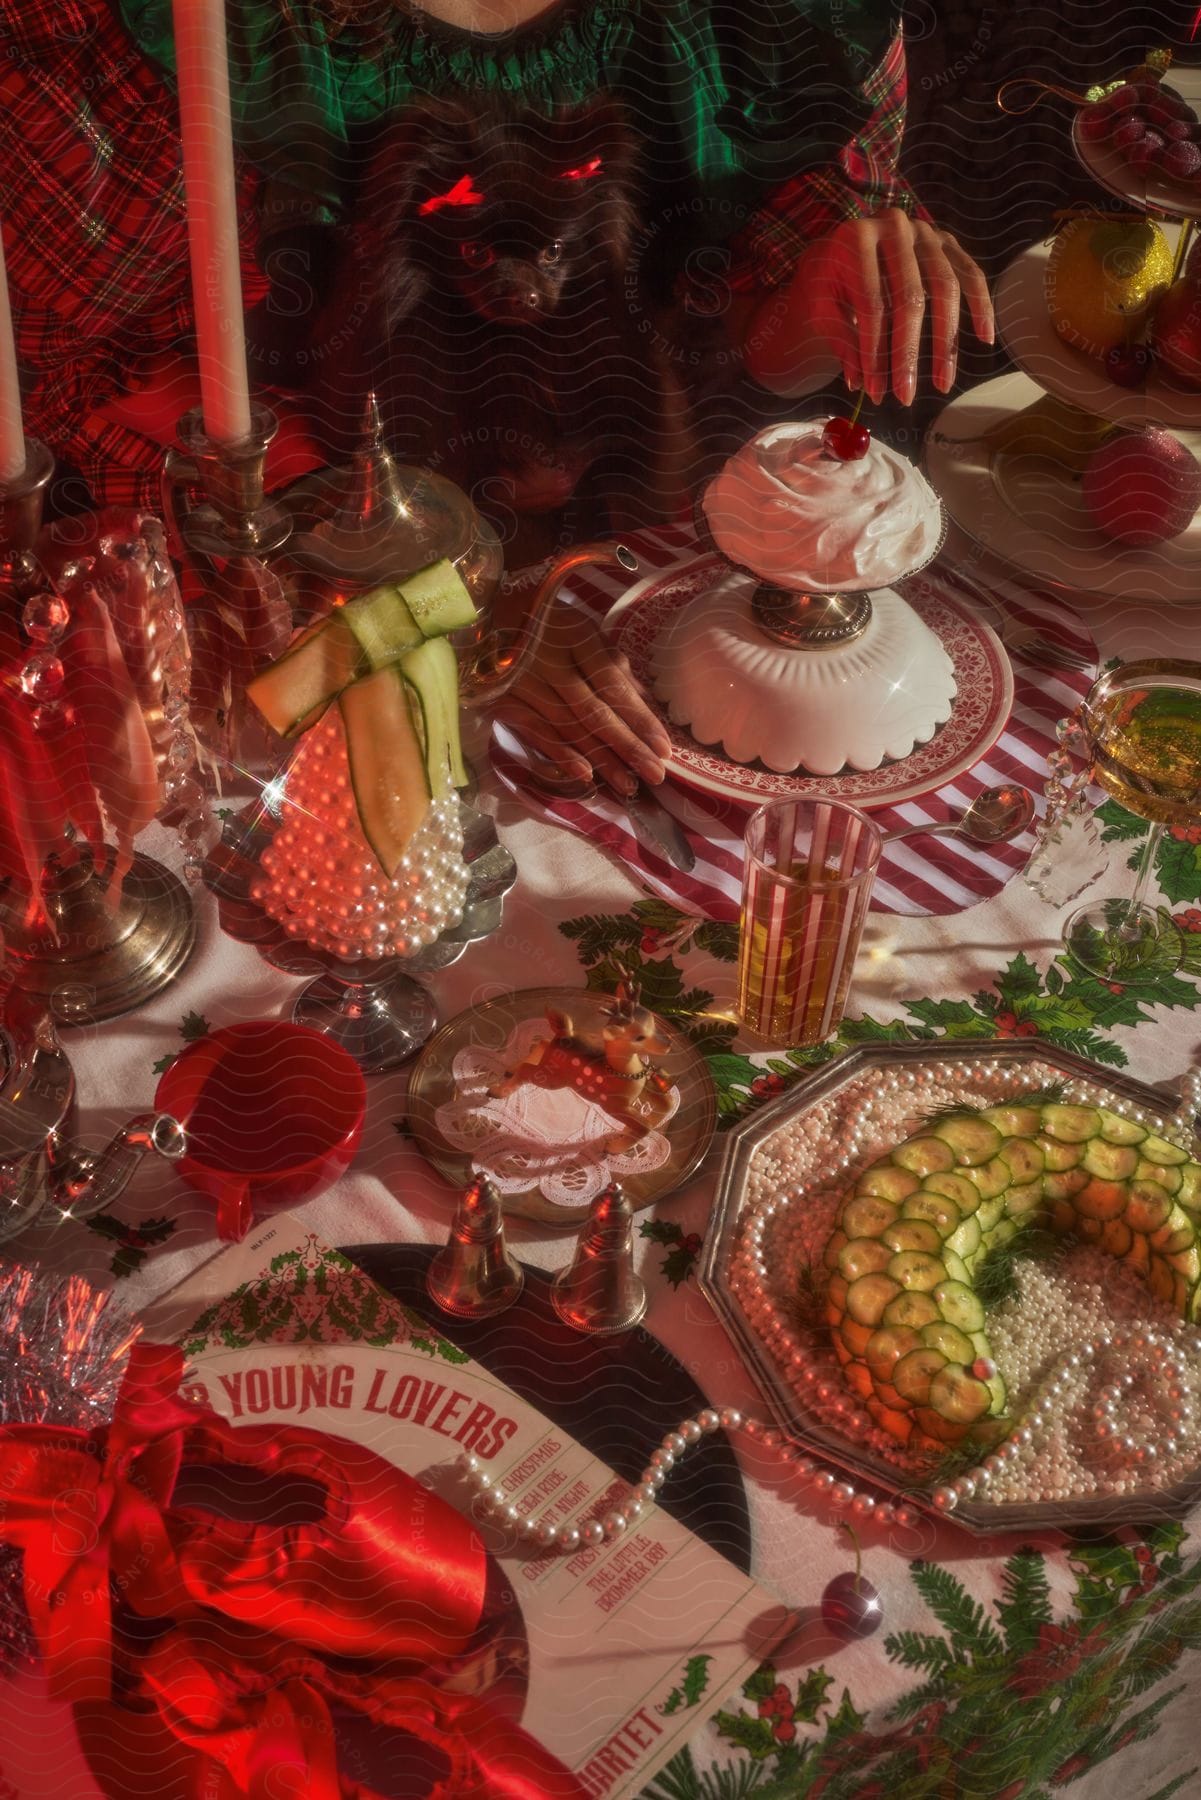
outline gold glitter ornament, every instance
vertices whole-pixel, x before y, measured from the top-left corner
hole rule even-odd
[[[1058,335],[1072,347],[1091,357],[1102,358],[1111,350],[1135,340],[1144,321],[1172,280],[1173,256],[1171,248],[1161,228],[1148,219],[1078,218],[1068,221],[1055,235],[1046,272],[1046,296],[1051,320]]]

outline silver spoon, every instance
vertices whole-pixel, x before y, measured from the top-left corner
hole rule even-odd
[[[1033,820],[1035,809],[1034,796],[1025,788],[1015,783],[983,790],[959,818],[934,825],[913,825],[885,835],[884,842],[889,843],[912,836],[925,835],[948,835],[961,836],[976,844],[989,845],[1006,841],[1019,835]]]

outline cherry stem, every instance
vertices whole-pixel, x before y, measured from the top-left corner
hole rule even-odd
[[[854,1528],[848,1520],[839,1520],[840,1527],[851,1540],[855,1556],[855,1570],[854,1575],[855,1593],[859,1594],[862,1566],[862,1553],[859,1538]]]
[[[861,385],[854,409],[849,422],[852,426],[857,423],[862,408],[866,393],[866,388]]]

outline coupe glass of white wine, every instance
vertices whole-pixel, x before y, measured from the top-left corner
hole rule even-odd
[[[1105,899],[1082,907],[1068,920],[1064,943],[1082,968],[1104,979],[1127,979],[1153,964],[1162,964],[1164,950],[1161,914],[1145,900],[1164,829],[1201,827],[1201,662],[1149,658],[1120,665],[1104,674],[1086,695],[1079,718],[1093,779],[1126,809],[1152,825],[1139,857],[1133,895],[1128,899]]]

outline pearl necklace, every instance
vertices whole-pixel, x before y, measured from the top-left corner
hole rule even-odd
[[[1152,1473],[1158,1460],[1179,1451],[1178,1437],[1194,1425],[1197,1407],[1184,1387],[1185,1371],[1173,1353],[1184,1348],[1201,1352],[1201,1334],[1181,1328],[1172,1333],[1150,1329],[1103,1335],[1068,1355],[1043,1383],[1024,1423],[968,1473],[932,1488],[925,1503],[943,1516],[953,1513],[963,1500],[987,1499],[990,1482],[1012,1464],[1038,1450],[1061,1408],[1065,1388],[1090,1365],[1100,1367],[1114,1352],[1132,1352],[1145,1358],[1145,1368],[1125,1369],[1102,1387],[1092,1411],[1092,1433],[1101,1454],[1118,1456],[1128,1467]],[[799,1444],[738,1408],[704,1409],[664,1437],[621,1507],[578,1525],[523,1517],[474,1453],[462,1458],[462,1467],[477,1499],[498,1523],[515,1528],[520,1538],[549,1553],[568,1554],[614,1542],[653,1504],[673,1467],[700,1439],[720,1429],[741,1434],[774,1452],[837,1511],[848,1511],[861,1521],[903,1528],[917,1522],[915,1508],[878,1498],[825,1468]],[[1120,1401],[1142,1387],[1149,1405],[1162,1413],[1166,1433],[1159,1441],[1120,1431]]]

